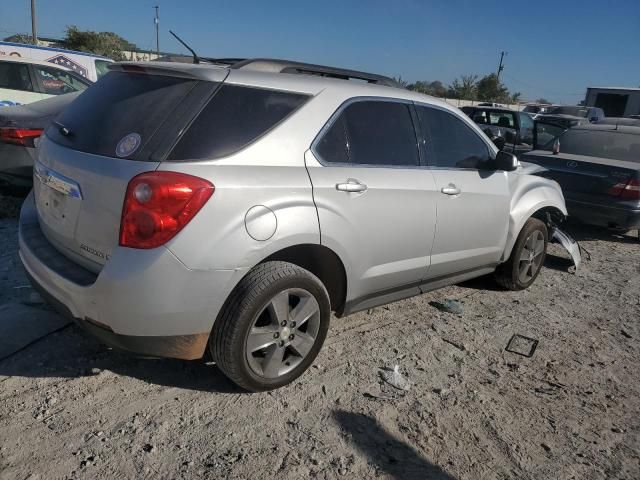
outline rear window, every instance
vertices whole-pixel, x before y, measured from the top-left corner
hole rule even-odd
[[[598,157],[640,163],[640,135],[613,131],[575,130],[567,130],[559,139],[561,153]],[[551,149],[553,141],[547,145],[547,149]]]
[[[47,131],[47,135],[54,141],[72,149],[103,156],[135,159],[163,122],[180,103],[198,81],[174,77],[112,71],[108,73],[99,81],[77,98],[56,120],[57,124],[52,124]],[[66,137],[60,133],[62,125],[71,132]]]
[[[190,126],[170,154],[168,159],[174,161],[220,158],[235,153],[264,134],[282,121],[303,104],[310,97],[302,94],[233,85],[223,85]]]

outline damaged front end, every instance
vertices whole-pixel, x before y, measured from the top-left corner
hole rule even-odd
[[[580,247],[576,240],[564,231],[559,228],[558,224],[564,221],[564,216],[558,214],[554,215],[550,212],[546,212],[546,217],[545,222],[548,228],[550,240],[561,244],[567,251],[570,255],[575,266],[575,270],[574,273],[577,273],[579,267],[582,261]]]

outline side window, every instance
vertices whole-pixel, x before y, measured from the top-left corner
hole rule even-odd
[[[98,79],[100,78],[107,73],[109,72],[108,67],[111,62],[96,59],[95,62],[96,74]]]
[[[453,114],[434,108],[417,106],[418,115],[427,145],[428,160],[431,165],[447,168],[477,168],[483,162],[487,161],[490,157],[490,153],[486,144],[476,132]]]
[[[532,129],[534,128],[534,124],[533,120],[528,114],[520,112],[520,119],[521,129]]]
[[[407,104],[388,101],[358,101],[347,106],[317,144],[317,152],[324,161],[332,163],[346,163],[382,166],[416,166],[420,165],[416,137],[410,110]]]
[[[33,88],[27,65],[19,63],[9,62],[0,62],[0,88],[6,89],[26,91],[33,91]]]
[[[45,94],[53,95],[57,95],[85,90],[88,86],[69,72],[51,67],[42,66],[38,65],[34,65],[34,67],[36,74],[41,80]]]
[[[264,134],[284,120],[308,100],[308,96],[302,94],[234,85],[224,84],[199,114],[179,141],[169,156],[169,160],[212,159],[227,156],[235,153]]]

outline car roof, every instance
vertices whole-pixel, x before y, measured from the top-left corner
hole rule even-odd
[[[273,72],[241,68],[235,69],[228,66],[200,63],[154,62],[120,62],[108,65],[110,70],[141,70],[151,73],[180,76],[208,81],[226,81],[224,83],[261,87],[314,95],[328,90],[346,97],[384,97],[431,104],[447,110],[459,111],[457,108],[440,99],[402,88],[350,80],[346,80],[310,74]]]
[[[70,69],[66,67],[60,65],[45,61],[36,60],[28,58],[22,57],[14,57],[4,56],[0,58],[0,62],[21,63],[26,64],[30,64],[41,65],[56,68],[61,70],[70,71]]]

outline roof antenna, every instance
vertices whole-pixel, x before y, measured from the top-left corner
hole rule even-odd
[[[193,57],[193,62],[194,64],[198,64],[200,63],[200,59],[199,58],[193,49],[190,47],[176,34],[173,31],[169,30],[170,33],[185,47],[192,53]]]

